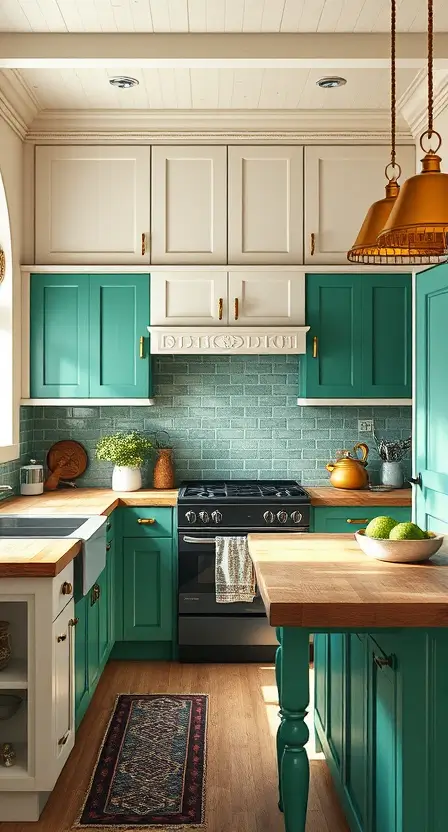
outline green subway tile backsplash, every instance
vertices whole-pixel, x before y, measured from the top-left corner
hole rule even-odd
[[[0,483],[18,484],[18,468],[31,454],[43,460],[51,444],[59,439],[70,438],[80,441],[89,453],[89,466],[85,475],[78,481],[80,485],[110,486],[111,466],[96,461],[93,450],[100,435],[116,430],[137,429],[149,434],[166,429],[170,434],[174,449],[177,481],[186,478],[264,478],[279,477],[298,478],[306,485],[324,485],[329,481],[325,466],[339,448],[352,447],[358,440],[373,445],[369,434],[358,434],[357,418],[373,418],[377,434],[393,438],[405,438],[411,433],[411,407],[297,407],[298,359],[294,356],[196,356],[188,360],[183,356],[166,356],[155,359],[155,406],[77,407],[23,407],[21,423],[21,461],[0,467]],[[372,480],[378,481],[379,461],[372,448],[369,466]],[[147,470],[146,480],[149,485],[151,472]]]

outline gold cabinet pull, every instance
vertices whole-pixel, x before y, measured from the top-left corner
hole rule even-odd
[[[370,521],[369,520],[365,518],[349,518],[345,521],[349,524],[355,524],[362,525],[366,524]]]
[[[91,606],[93,606],[98,600],[100,596],[100,587],[97,583],[92,587],[91,594]]]
[[[67,639],[67,634],[63,634],[57,637],[57,641],[58,643],[63,642]]]
[[[70,735],[70,731],[69,729],[58,741],[58,745],[61,746],[65,745]]]
[[[379,656],[373,653],[373,660],[376,666],[382,670],[383,668],[388,667],[393,667],[393,655],[385,656]]]
[[[144,338],[142,335],[139,340],[139,355],[140,359],[143,359],[144,357]]]
[[[238,320],[239,314],[239,301],[237,297],[234,300],[234,319],[235,321]]]
[[[146,252],[146,234],[143,232],[141,236],[141,255],[144,256],[145,256]]]
[[[80,618],[76,617],[69,620],[68,624],[70,627],[74,627],[79,623],[79,619]]]
[[[315,234],[313,231],[310,235],[310,255],[313,256],[314,256],[315,252]]]
[[[219,298],[218,303],[218,317],[219,321],[221,321],[223,316],[223,298]]]
[[[319,337],[315,336],[313,338],[313,348],[312,355],[314,359],[318,357],[318,338]]]
[[[73,591],[73,587],[71,583],[67,581],[65,581],[62,585],[61,590],[61,594],[66,595],[71,595]]]
[[[138,524],[145,525],[151,525],[155,523],[156,522],[155,519],[151,518],[138,518],[137,521]]]
[[[106,551],[110,551],[112,545],[110,542],[106,544]]]

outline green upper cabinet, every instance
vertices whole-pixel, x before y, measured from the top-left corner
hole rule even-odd
[[[306,278],[306,321],[309,326],[307,352],[302,360],[300,376],[300,397],[311,399],[411,399],[412,327],[412,277],[407,274],[365,274],[308,274]]]
[[[38,274],[31,277],[30,304],[31,315],[30,348],[31,396],[52,398],[69,397],[89,397],[89,281],[86,275],[76,275]]]
[[[147,275],[105,275],[98,274],[90,276],[90,396],[95,397],[140,397],[148,395],[148,358],[149,336],[147,329],[149,321],[149,281]]]
[[[144,274],[132,275],[53,275],[33,274],[31,278],[31,321],[30,354],[31,375],[30,392],[32,398],[147,398],[150,394],[150,362],[147,326],[149,322],[149,276]]]

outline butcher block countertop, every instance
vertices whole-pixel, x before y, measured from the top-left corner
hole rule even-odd
[[[312,630],[323,629],[418,627],[448,627],[448,540],[442,548],[447,554],[437,553],[425,564],[393,564],[374,560],[363,554],[351,534],[286,534],[253,534],[248,537],[250,553],[255,566],[258,584],[271,625],[276,626],[297,626]]]
[[[177,502],[177,489],[162,491],[150,489],[133,492],[115,492],[109,489],[88,488],[82,489],[58,490],[33,497],[15,497],[2,500],[0,504],[0,514],[51,515],[60,513],[66,515],[109,515],[117,506],[175,506]],[[77,540],[72,538],[63,540],[47,539],[0,539],[0,578],[9,577],[55,577],[79,552],[82,544]]]
[[[365,506],[369,507],[382,506],[411,506],[412,500],[412,489],[408,488],[398,489],[385,492],[378,492],[367,490],[356,490],[340,489],[329,486],[323,487],[308,487],[306,490],[310,493],[311,499],[311,504],[316,507],[321,506]]]

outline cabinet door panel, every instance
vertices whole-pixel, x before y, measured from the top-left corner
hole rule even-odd
[[[307,338],[307,352],[302,364],[301,387],[303,394],[310,398],[356,398],[362,395],[362,282],[357,275],[329,275],[309,274],[306,278],[306,321],[310,328]],[[314,338],[318,339],[316,343],[317,349],[313,351]]]
[[[398,832],[400,828],[397,824],[398,819],[397,804],[399,793],[397,778],[398,774],[397,767],[397,735],[399,720],[397,705],[397,673],[395,669],[390,667],[378,668],[374,660],[374,655],[381,655],[375,646],[370,654],[372,661],[372,747],[371,754],[372,764],[373,827],[374,832]]]
[[[100,636],[99,599],[94,596],[98,585],[94,585],[87,596],[88,613],[87,611],[88,622],[87,627],[88,642],[87,646],[88,674],[89,692],[99,676],[100,662]]]
[[[142,234],[148,234],[150,227],[150,149],[146,147],[73,147],[40,146],[36,148],[36,262],[45,264],[58,263],[109,263],[120,264],[149,262],[149,251],[142,256]]]
[[[304,324],[304,298],[305,284],[303,272],[262,271],[250,272],[240,272],[232,270],[229,273],[229,323],[238,326],[259,326],[270,325],[287,326]],[[235,301],[238,301],[238,313],[236,313]]]
[[[53,739],[55,759],[60,771],[74,743],[75,713],[75,653],[74,628],[72,623],[74,612],[74,601],[70,602],[54,621],[53,626],[54,675],[53,679],[54,693],[54,727]]]
[[[329,685],[328,720],[327,733],[330,746],[337,764],[341,769],[343,762],[344,737],[345,729],[344,721],[345,717],[344,710],[345,689],[344,680],[344,658],[345,636],[341,634],[331,634],[329,638]]]
[[[346,254],[353,244],[368,209],[373,201],[384,198],[384,169],[389,160],[387,147],[373,146],[310,146],[305,148],[305,263],[345,264]],[[400,148],[400,161],[403,171],[403,181],[415,172],[415,148],[410,146]],[[311,243],[311,234],[315,235],[314,253]]]
[[[172,540],[168,538],[139,539],[124,538],[124,639],[131,641],[147,640],[152,641],[170,641],[172,636],[173,592],[172,577]]]
[[[35,274],[31,276],[30,301],[31,314],[30,345],[30,389],[31,397],[41,398],[64,397],[85,397],[89,395],[89,377],[88,368],[89,346],[89,277],[85,275],[55,275]]]
[[[303,191],[303,148],[282,146],[276,147],[233,146],[228,148],[229,172],[229,263],[302,263]]]
[[[314,680],[315,710],[318,715],[323,728],[326,730],[327,724],[327,686],[328,664],[327,660],[328,654],[328,636],[325,634],[315,634],[314,639]]]
[[[227,279],[227,273],[215,271],[198,272],[186,270],[169,272],[151,272],[151,325],[156,326],[197,326],[213,326],[226,325],[228,320]],[[220,320],[220,298],[222,302],[222,315]]]
[[[146,398],[149,394],[149,374],[150,370],[149,343],[147,328],[149,321],[149,275],[97,275],[90,275],[90,396],[95,397],[135,397]],[[140,341],[143,336],[143,359],[141,356]]]
[[[348,792],[361,829],[366,828],[367,800],[367,787],[368,687],[368,645],[366,636],[348,633],[347,638],[347,703],[348,712],[346,722],[346,747],[345,751],[346,761],[345,779]]]
[[[87,653],[88,633],[88,596],[82,596],[80,600],[75,604],[75,615],[78,621],[75,631],[75,703],[76,725],[78,725],[84,714],[87,700],[89,696],[88,661]]]
[[[98,581],[100,589],[100,596],[98,602],[98,623],[99,645],[99,664],[101,668],[107,660],[111,647],[110,643],[111,631],[110,605],[109,588],[109,577],[110,567],[108,562],[103,572]]]
[[[225,147],[208,147],[154,146],[152,150],[152,245],[151,262],[157,264],[182,263],[225,263],[227,252],[227,226],[226,213],[227,191],[227,152]]]
[[[363,287],[363,396],[368,397],[399,397],[410,398],[412,393],[412,275],[383,275],[367,275]]]

